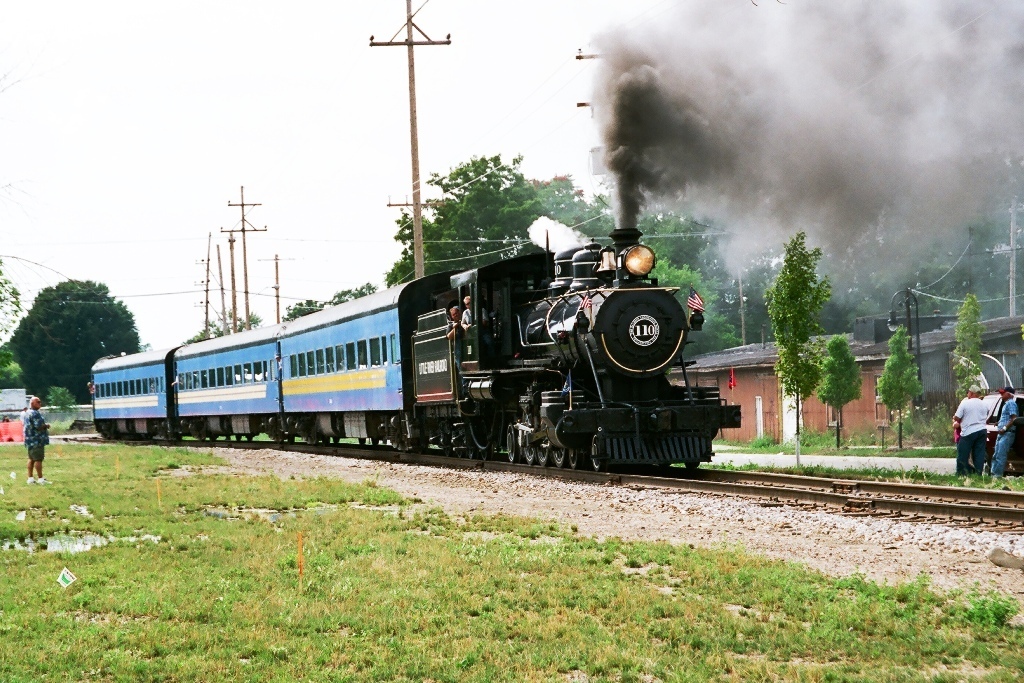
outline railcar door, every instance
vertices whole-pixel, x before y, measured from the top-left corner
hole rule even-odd
[[[454,379],[456,371],[453,365],[451,343],[447,337],[448,326],[448,314],[442,309],[417,317],[417,330],[413,337],[413,351],[414,389],[417,403],[434,403],[454,400]]]

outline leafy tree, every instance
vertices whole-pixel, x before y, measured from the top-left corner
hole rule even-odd
[[[523,243],[528,228],[542,213],[543,208],[536,187],[523,176],[519,169],[523,157],[517,157],[509,164],[503,163],[500,156],[475,158],[452,169],[447,175],[433,174],[428,183],[442,191],[442,202],[433,208],[433,218],[423,218],[423,228],[425,273],[473,268],[537,248]],[[414,271],[412,222],[408,214],[402,214],[396,239],[405,246],[401,256],[385,276],[387,285],[392,286],[411,278]]]
[[[908,347],[908,334],[905,327],[900,326],[889,340],[890,355],[885,364],[883,373],[878,382],[879,397],[889,410],[897,412],[899,421],[898,448],[902,449],[903,422],[906,409],[912,398],[921,393],[922,387],[918,376],[916,362]]]
[[[225,335],[224,329],[222,325],[215,321],[211,321],[208,328],[204,331],[202,329],[183,343],[190,344],[209,339],[221,337]],[[254,312],[250,312],[249,320],[250,328],[253,329],[259,328],[263,322],[261,316]],[[244,329],[244,321],[239,321],[240,331]],[[229,321],[231,314],[229,310]],[[150,350],[143,348],[142,350]]]
[[[968,294],[959,310],[957,323],[955,329],[955,337],[956,343],[953,351],[954,363],[954,373],[957,384],[958,395],[964,395],[971,384],[977,383],[981,370],[981,341],[984,327],[980,321],[980,307],[977,298],[974,294]]]
[[[860,396],[862,381],[860,370],[845,335],[835,335],[827,342],[827,355],[822,365],[823,374],[822,383],[818,390],[818,396],[821,401],[833,407],[837,414],[836,427],[836,448],[840,448],[840,433],[843,407]]]
[[[800,400],[812,394],[820,382],[822,371],[823,342],[813,337],[823,332],[818,316],[831,294],[831,286],[828,277],[818,279],[816,267],[823,254],[820,248],[807,250],[805,232],[799,232],[786,244],[783,265],[774,283],[766,292],[767,305],[778,348],[778,360],[775,366],[784,394],[795,397],[797,420],[796,456],[799,464],[800,444]]]
[[[0,336],[5,336],[11,332],[18,317],[22,311],[19,291],[4,274],[2,260],[0,260]],[[5,343],[0,349],[0,369],[8,366],[14,362],[13,353]]]
[[[316,312],[324,308],[324,303],[310,299],[296,303],[287,307],[285,313],[282,317],[283,322],[291,321],[308,314]]]
[[[21,368],[28,392],[39,395],[49,386],[70,386],[78,402],[86,404],[89,400],[87,385],[92,364],[101,357],[138,352],[140,342],[133,315],[123,303],[112,298],[106,285],[90,281],[69,280],[40,291],[27,315],[21,320],[9,344]]]
[[[8,345],[4,345],[0,350],[0,354],[6,353],[8,358],[11,358],[11,362],[5,365],[0,365],[0,389],[21,388],[25,387],[22,370],[19,364],[13,360],[13,354],[8,347]]]
[[[55,410],[62,413],[68,413],[74,411],[77,406],[77,402],[72,392],[63,387],[53,386],[48,389],[46,396],[46,404]]]
[[[290,321],[311,313],[316,312],[330,306],[338,305],[342,303],[369,295],[377,291],[377,286],[371,283],[365,283],[364,285],[351,289],[340,290],[329,300],[325,302],[320,302],[310,299],[300,302],[288,307],[282,321]]]

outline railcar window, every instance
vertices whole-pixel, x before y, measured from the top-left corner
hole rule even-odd
[[[243,375],[245,383],[253,383],[253,368],[252,363],[245,363],[243,367]]]
[[[346,354],[347,370],[354,370],[357,368],[356,349],[356,344],[351,342],[346,344]]]
[[[318,349],[315,351],[316,359],[316,374],[324,374],[326,370],[325,367],[325,355],[323,349]]]
[[[324,352],[325,354],[325,371],[328,373],[333,373],[335,370],[334,347],[327,347]]]
[[[208,375],[209,387],[213,388],[217,386],[217,381],[216,368],[209,368]]]
[[[197,370],[192,372],[193,378],[193,389],[200,389],[200,371]]]
[[[129,391],[129,395],[131,396],[135,395],[136,380],[129,380],[128,385]]]
[[[200,370],[200,388],[208,388],[208,370]]]
[[[381,345],[379,336],[369,339],[370,359],[370,366],[377,367],[382,364],[381,357]]]
[[[339,344],[335,347],[336,367],[337,371],[341,372],[345,370],[345,356],[344,345]]]
[[[135,380],[136,386],[136,395],[142,395],[143,391],[142,390],[143,380],[139,379],[140,380]]]
[[[234,383],[237,385],[243,383],[242,366],[241,364],[235,364],[234,367]]]
[[[391,358],[393,363],[398,363],[399,359],[399,355],[398,350],[396,344],[396,337],[395,333],[390,335],[391,349]]]
[[[233,386],[233,375],[231,366],[228,366],[221,369],[224,375],[224,386]]]
[[[298,360],[296,354],[292,354],[289,356],[290,372],[290,377],[297,377],[299,373],[298,372]]]
[[[314,352],[313,350],[306,352],[306,359],[307,371],[308,375],[314,375],[316,371]]]
[[[225,385],[225,376],[224,367],[217,367],[217,386],[221,387]]]
[[[362,369],[368,366],[367,340],[360,340],[357,342],[358,360],[358,367]]]
[[[305,353],[299,353],[298,356],[298,375],[301,377],[305,377],[307,374],[306,361],[306,357]]]
[[[381,348],[382,352],[382,363],[386,365],[388,361],[387,335],[380,337]]]

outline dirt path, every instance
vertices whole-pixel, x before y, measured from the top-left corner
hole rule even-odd
[[[207,467],[202,471],[238,474],[273,474],[280,477],[333,477],[356,483],[371,479],[406,496],[422,499],[425,505],[441,507],[450,514],[499,513],[551,520],[567,525],[576,524],[580,533],[600,538],[615,537],[630,540],[660,540],[703,547],[724,544],[737,545],[769,557],[804,563],[827,574],[843,576],[859,572],[879,582],[899,583],[926,573],[938,588],[969,588],[974,582],[1014,595],[1024,604],[1024,571],[997,567],[986,559],[987,550],[996,545],[1019,556],[1024,555],[1024,536],[869,518],[854,518],[818,511],[807,511],[789,507],[767,507],[746,499],[566,482],[500,472],[467,471],[264,450],[257,451],[213,450],[230,463],[225,467]]]

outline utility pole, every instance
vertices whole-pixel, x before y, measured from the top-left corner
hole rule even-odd
[[[389,41],[375,41],[374,36],[370,36],[370,46],[407,46],[408,55],[410,114],[411,154],[412,161],[414,261],[415,265],[415,278],[421,278],[425,275],[423,253],[422,214],[418,144],[414,52],[416,45],[451,45],[450,34],[442,41],[431,40],[413,21],[412,0],[406,0],[407,10],[407,19],[403,27],[406,31],[406,38],[403,42],[394,40],[401,32],[401,27]],[[414,40],[413,28],[424,40]]]
[[[741,328],[741,345],[746,345],[745,326],[745,304],[743,294],[742,270],[740,270],[738,278],[739,302],[739,309]]]
[[[1015,298],[1016,294],[1016,236],[1017,226],[1016,222],[1018,206],[1017,198],[1015,195],[1010,211],[1011,218],[1010,231],[1010,255],[1009,278],[1009,314],[1013,318],[1016,314]]]
[[[225,298],[225,291],[221,258],[220,245],[217,245],[218,269],[218,278],[220,287],[221,305],[221,317],[223,334],[227,335],[228,331],[227,314]]]
[[[279,265],[280,261],[285,260],[294,260],[292,259],[280,259],[278,254],[275,254],[274,258],[273,258],[275,274],[275,284],[272,288],[275,290],[276,310],[276,320],[277,324],[281,324],[280,295],[280,288]],[[272,259],[260,259],[260,261],[269,261]]]
[[[205,317],[204,338],[210,339],[210,268],[211,266],[210,261],[211,251],[212,233],[208,233],[208,247],[207,256],[205,262],[206,267],[205,288],[205,298],[204,303]]]
[[[240,189],[241,198],[240,203],[227,202],[229,207],[240,207],[241,211],[241,227],[237,230],[221,231],[230,233],[237,232],[242,232],[243,268],[243,280],[245,311],[245,321],[244,326],[246,330],[251,329],[250,318],[249,291],[247,271],[247,257],[246,240],[245,235],[247,230],[252,231],[266,231],[267,227],[260,229],[254,227],[246,220],[246,207],[252,207],[261,206],[261,203],[254,203],[246,204],[244,200],[244,185]],[[234,271],[232,268],[232,285],[234,293]],[[237,322],[237,311],[233,316]],[[233,267],[234,261],[232,256],[232,265]]]
[[[235,269],[234,247],[235,239],[231,233],[229,236],[229,252],[230,264],[231,286],[232,314],[232,319],[231,334],[238,333],[237,312],[237,295]]]

